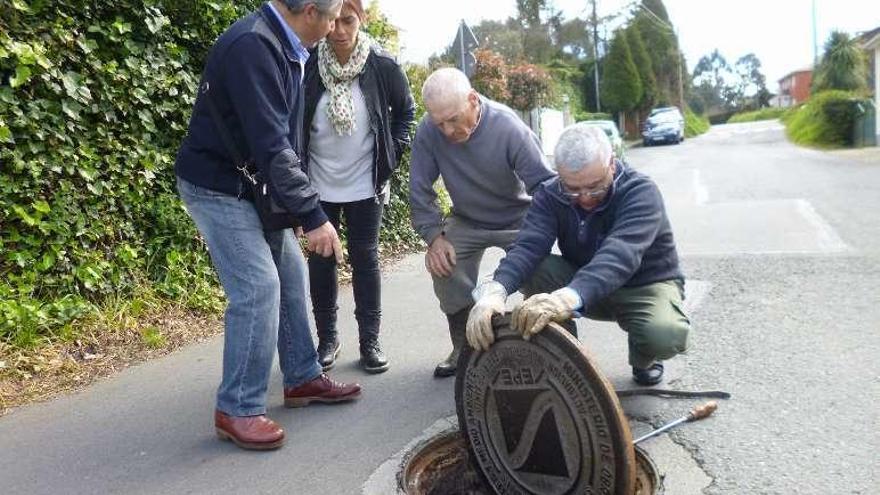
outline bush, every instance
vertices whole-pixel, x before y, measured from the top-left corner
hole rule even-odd
[[[727,123],[740,123],[757,121],[778,119],[781,118],[787,109],[778,107],[767,107],[759,110],[739,113],[735,114],[728,119]]]
[[[577,122],[591,120],[612,120],[612,115],[607,113],[596,113],[584,112],[580,112],[575,115],[575,119]]]
[[[853,127],[859,114],[859,104],[870,104],[855,93],[846,91],[832,90],[815,94],[802,105],[791,110],[783,117],[787,134],[791,140],[797,144],[825,147],[838,147],[852,145],[853,133]]]
[[[515,110],[526,111],[540,107],[550,99],[552,88],[552,80],[546,71],[540,67],[530,64],[521,64],[510,67],[507,77],[508,83],[509,99],[506,103]]]
[[[65,334],[74,320],[96,310],[107,298],[122,299],[144,286],[164,297],[197,309],[217,310],[220,301],[214,271],[197,231],[176,196],[173,161],[186,129],[205,57],[214,39],[236,19],[261,5],[260,0],[127,0],[100,2],[82,0],[32,1],[0,2],[0,227],[0,339],[22,347]],[[382,241],[386,249],[413,245],[419,240],[410,227],[406,186],[408,166],[395,178]]]
[[[689,138],[700,135],[706,132],[710,129],[711,125],[707,118],[696,114],[687,107],[684,114],[685,120],[685,136]]]

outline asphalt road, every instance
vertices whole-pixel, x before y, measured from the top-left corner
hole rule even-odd
[[[880,441],[880,366],[880,300],[876,289],[880,283],[880,160],[797,148],[787,143],[777,122],[718,126],[708,134],[679,145],[630,150],[629,163],[653,176],[663,190],[690,282],[687,289],[694,327],[693,350],[669,363],[669,386],[684,389],[723,389],[734,394],[711,419],[685,426],[647,446],[664,475],[667,493],[750,494],[877,494]],[[288,445],[273,453],[245,452],[214,438],[211,415],[221,356],[220,338],[131,369],[75,395],[18,410],[0,420],[0,494],[157,494],[212,493],[358,494],[375,490],[379,468],[432,426],[454,414],[453,381],[432,379],[433,365],[449,351],[444,318],[435,303],[421,257],[414,254],[387,270],[384,281],[384,343],[393,367],[383,375],[367,376],[358,369],[350,290],[343,291],[341,327],[345,346],[334,377],[363,383],[365,396],[354,404],[283,409],[277,372],[271,390],[269,414],[288,429]],[[604,371],[618,388],[628,386],[624,334],[611,325],[581,321],[581,341],[597,356]],[[637,432],[678,417],[700,401],[641,398],[622,402]],[[486,271],[498,254],[486,257]]]

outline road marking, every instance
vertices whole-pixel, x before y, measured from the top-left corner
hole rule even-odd
[[[805,220],[813,226],[817,234],[819,244],[829,251],[836,252],[845,251],[849,248],[844,241],[839,237],[833,227],[827,222],[824,219],[807,200],[799,199],[797,203],[798,210]]]
[[[693,169],[693,175],[692,173],[695,202],[696,205],[703,205],[707,203],[709,199],[709,193],[708,189],[705,185],[701,180],[700,173],[700,169]]]

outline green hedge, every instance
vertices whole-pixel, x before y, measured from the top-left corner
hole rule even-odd
[[[575,120],[578,122],[582,121],[595,120],[613,120],[612,114],[603,113],[579,112],[575,114]]]
[[[815,94],[803,104],[788,111],[782,119],[785,124],[788,137],[797,144],[822,147],[836,147],[849,146],[853,144],[853,127],[859,114],[859,104],[867,104],[864,98],[852,92],[832,90]]]
[[[737,113],[728,119],[727,123],[741,123],[777,119],[781,118],[787,110],[786,108],[774,107],[769,107],[754,111]]]
[[[688,108],[684,112],[685,122],[685,136],[689,138],[700,135],[706,132],[710,129],[711,125],[709,121],[706,117],[698,115]]]
[[[100,306],[109,297],[118,300],[146,286],[162,297],[198,309],[219,308],[217,285],[206,251],[174,190],[173,160],[186,129],[204,58],[214,39],[236,19],[261,4],[256,0],[121,0],[114,2],[75,0],[16,0],[0,2],[0,339],[22,347],[69,332],[71,323]],[[414,244],[417,240],[410,226],[404,183],[397,180],[383,238],[387,248]]]

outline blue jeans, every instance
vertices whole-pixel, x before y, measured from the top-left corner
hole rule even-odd
[[[291,229],[265,233],[252,203],[198,186],[178,178],[178,192],[205,241],[228,300],[224,323],[225,329],[222,381],[217,394],[217,409],[231,416],[248,416],[264,414],[266,410],[266,394],[276,343],[285,387],[295,387],[319,376],[321,372],[309,327],[306,299],[309,294],[305,260]]]

